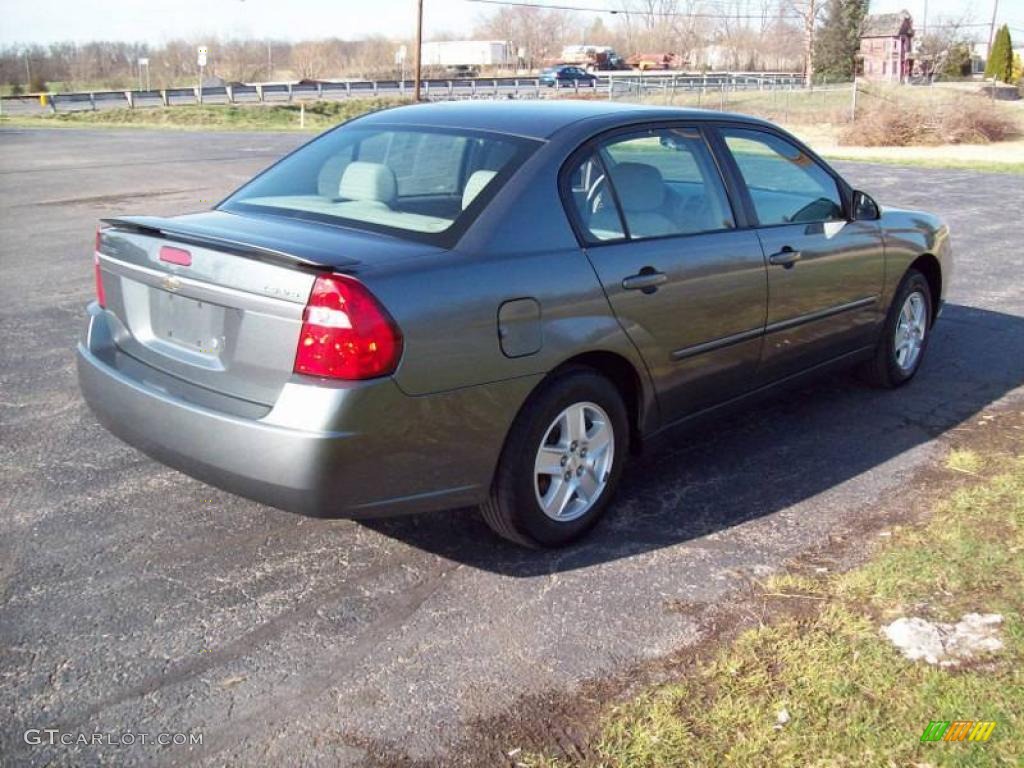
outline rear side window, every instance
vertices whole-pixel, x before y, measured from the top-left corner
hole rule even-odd
[[[626,238],[635,239],[704,233],[734,228],[734,219],[719,173],[701,133],[695,129],[678,128],[651,130],[616,136],[602,143],[568,172],[569,192],[577,218],[588,240],[597,242]]]
[[[820,222],[844,219],[842,200],[836,180],[821,166],[795,145],[773,134],[755,130],[739,129],[722,129],[722,136],[742,175],[761,225]]]
[[[317,220],[396,235],[446,246],[451,244],[539,143],[515,137],[456,129],[379,126],[360,127],[358,121],[328,133],[294,153],[234,193],[222,206],[225,210],[260,213]]]

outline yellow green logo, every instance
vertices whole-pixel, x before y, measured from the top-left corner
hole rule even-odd
[[[983,742],[988,740],[996,725],[996,721],[930,721],[921,737],[921,742],[952,741],[962,741]]]

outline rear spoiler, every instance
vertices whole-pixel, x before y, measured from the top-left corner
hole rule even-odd
[[[169,219],[145,216],[129,216],[117,218],[102,218],[101,222],[114,228],[189,244],[212,248],[244,257],[275,264],[318,271],[330,270],[330,267],[286,252],[209,233],[199,228],[192,228]]]

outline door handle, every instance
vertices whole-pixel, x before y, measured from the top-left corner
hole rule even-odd
[[[801,259],[801,253],[788,246],[784,246],[779,252],[770,255],[768,259],[770,265],[781,266],[787,269],[791,268],[795,263]]]
[[[651,267],[643,267],[638,274],[624,278],[622,282],[623,289],[628,290],[640,290],[646,294],[654,293],[658,286],[666,282],[668,278],[664,273],[657,271]]]

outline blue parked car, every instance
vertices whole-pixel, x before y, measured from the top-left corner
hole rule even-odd
[[[575,83],[590,87],[596,84],[597,77],[580,67],[571,65],[560,65],[547,68],[542,71],[539,77],[540,82],[549,87],[554,87],[557,83],[561,86],[571,85]]]

